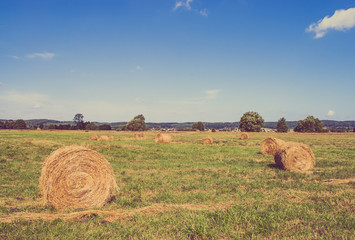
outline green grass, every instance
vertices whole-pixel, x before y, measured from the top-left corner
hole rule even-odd
[[[59,211],[49,206],[42,206],[38,183],[42,163],[51,152],[65,145],[83,145],[100,153],[109,161],[114,170],[120,190],[113,202],[104,206],[102,210],[112,211],[121,210],[134,212],[145,207],[164,206],[176,206],[165,211],[151,212],[138,212],[113,222],[107,222],[104,216],[91,215],[81,219],[46,221],[38,220],[26,221],[22,220],[9,223],[0,223],[0,239],[51,239],[55,238],[68,239],[240,239],[248,238],[286,239],[352,239],[355,234],[355,200],[354,182],[349,181],[342,184],[332,184],[336,180],[355,179],[355,134],[297,134],[251,133],[249,140],[240,140],[236,133],[172,133],[173,144],[158,144],[154,142],[155,133],[147,132],[144,140],[134,140],[133,133],[121,132],[41,131],[0,131],[0,218],[21,213],[58,213]],[[302,142],[312,147],[316,157],[316,165],[311,173],[302,173],[288,172],[275,168],[273,158],[260,154],[260,144],[265,137],[275,137],[288,141]],[[110,134],[116,138],[109,142],[90,141],[89,136],[94,134],[101,135]],[[210,146],[201,144],[201,139],[208,135],[214,137],[214,144]],[[191,205],[199,210],[185,207]]]

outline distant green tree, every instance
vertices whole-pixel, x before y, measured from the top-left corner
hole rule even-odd
[[[201,131],[204,131],[205,128],[203,123],[199,121],[200,122],[193,123],[192,128],[193,129]]]
[[[44,129],[44,124],[42,122],[39,127],[40,129]]]
[[[94,123],[88,123],[85,128],[87,130],[97,130],[98,128],[98,126]]]
[[[0,129],[4,129],[5,125],[4,126],[4,122],[0,121]]]
[[[108,124],[101,124],[103,125],[99,125],[98,129],[101,130],[111,130],[112,129],[110,125]]]
[[[124,130],[133,131],[145,131],[146,129],[145,119],[143,115],[141,114],[135,117],[129,122],[128,122],[124,128]]]
[[[294,129],[295,132],[323,132],[324,125],[322,121],[321,122],[318,118],[314,118],[313,116],[308,116],[303,120],[299,120],[296,127]]]
[[[212,132],[216,132],[216,129],[214,128],[212,128]]]
[[[4,124],[4,128],[7,129],[14,129],[15,126],[15,122],[12,120],[6,120]]]
[[[56,125],[54,124],[50,124],[49,126],[48,124],[48,129],[52,129],[50,130],[56,129]]]
[[[239,128],[241,131],[250,132],[260,132],[262,127],[264,126],[264,121],[262,117],[256,112],[250,112],[252,111],[244,113],[240,120],[239,124]]]
[[[24,120],[20,119],[18,120],[16,120],[14,126],[15,129],[26,129],[27,127],[26,122]]]
[[[276,130],[278,132],[288,132],[289,129],[285,119],[283,116],[277,123]]]
[[[85,129],[85,124],[83,118],[84,120],[84,118],[83,114],[79,113],[78,113],[74,116],[73,121],[75,122],[76,128],[77,129],[81,129],[81,130]]]

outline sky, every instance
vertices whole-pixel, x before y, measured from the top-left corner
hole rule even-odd
[[[282,117],[289,121],[297,121],[311,115],[322,120],[355,120],[355,0],[299,0],[295,1],[275,0],[63,0],[0,0],[0,119],[37,119],[42,118],[69,121],[78,113],[83,114],[85,121],[113,122],[128,121],[138,114],[143,114],[148,122],[237,122],[246,111],[258,112],[265,121],[276,121]]]

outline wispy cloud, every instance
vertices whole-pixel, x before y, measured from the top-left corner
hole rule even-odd
[[[181,7],[184,8],[188,9],[186,10],[191,10],[191,5],[189,4],[193,2],[193,0],[186,0],[184,1],[176,1],[175,5],[174,10],[176,10]]]
[[[48,52],[44,52],[42,53],[36,53],[28,54],[26,57],[30,59],[38,58],[45,59],[51,59],[56,56],[54,55],[56,54]]]
[[[208,17],[208,12],[206,8],[201,10],[199,11],[201,12],[199,12],[201,16]]]
[[[136,68],[137,71],[141,71],[142,69],[140,65],[137,65]]]
[[[308,32],[313,32],[315,33],[315,37],[316,39],[324,37],[325,35],[328,31],[333,29],[339,31],[345,31],[354,27],[355,27],[355,8],[350,8],[346,10],[342,9],[338,10],[336,10],[334,14],[331,17],[327,16],[320,20],[316,23],[312,23],[306,30]]]
[[[331,110],[329,110],[327,114],[329,116],[334,116],[335,115],[335,111]]]
[[[2,81],[1,83],[0,81],[0,87],[4,86],[3,85]]]
[[[175,101],[174,103],[185,105],[200,105],[204,104],[208,101],[218,98],[219,94],[222,91],[219,89],[210,89],[212,90],[208,90],[204,91],[204,96],[193,98],[183,100]]]
[[[134,68],[136,69],[131,69],[130,72],[133,73],[137,71],[142,71],[142,67],[139,65],[138,65]]]
[[[220,89],[214,89],[210,90],[206,90],[205,92],[207,100],[208,99],[213,99],[217,98],[219,94],[221,91]]]
[[[16,60],[19,60],[23,58],[13,55],[15,56],[12,56],[10,57]]]
[[[137,97],[135,100],[136,103],[140,103],[139,104],[144,102],[144,99],[140,97]]]

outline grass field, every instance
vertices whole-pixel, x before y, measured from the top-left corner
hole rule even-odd
[[[0,239],[213,239],[278,239],[282,238],[307,239],[355,239],[355,134],[302,134],[250,133],[250,140],[240,140],[237,133],[197,133],[187,132],[171,133],[173,144],[159,144],[154,142],[155,132],[147,132],[143,140],[135,140],[132,133],[124,132],[38,131],[5,131],[0,131]],[[83,209],[60,211],[42,204],[38,183],[42,163],[51,152],[65,145],[82,145],[99,152],[109,161],[114,171],[120,190],[115,199],[97,211],[89,212]],[[267,137],[275,137],[288,141],[302,142],[310,146],[316,157],[316,166],[311,172],[303,173],[288,172],[275,168],[273,156],[263,156],[260,152],[260,143]],[[115,136],[113,141],[90,141],[89,137],[94,134],[101,135],[109,134]],[[201,139],[210,135],[214,140],[213,145],[201,145]]]

